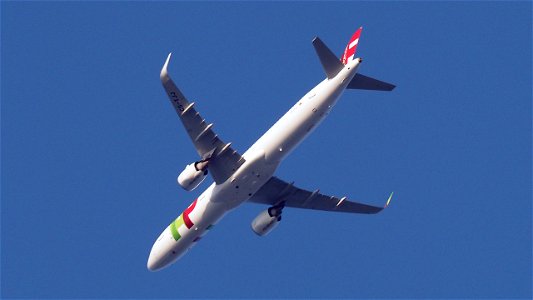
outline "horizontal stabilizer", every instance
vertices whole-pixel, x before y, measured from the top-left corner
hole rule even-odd
[[[388,91],[392,91],[395,87],[395,85],[375,79],[358,73],[354,77],[348,85],[346,89],[358,89],[369,90]]]
[[[330,79],[334,77],[342,70],[344,66],[330,49],[317,37],[315,37],[312,42],[313,45],[323,67],[328,79]]]

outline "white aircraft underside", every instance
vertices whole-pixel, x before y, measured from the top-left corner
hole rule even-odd
[[[354,56],[362,28],[358,28],[346,47],[343,57],[339,60],[318,37],[313,40],[313,44],[328,77],[316,86],[303,97],[241,156],[227,143],[222,142],[212,130],[212,124],[207,124],[170,78],[167,70],[171,55],[167,58],[160,75],[163,85],[175,109],[200,156],[200,160],[187,166],[178,178],[178,183],[185,189],[189,191],[197,187],[209,172],[215,181],[173,222],[165,228],[152,247],[147,264],[148,270],[155,271],[170,265],[183,255],[193,246],[227,213],[246,201],[266,204],[270,207],[258,215],[252,223],[252,230],[259,235],[265,235],[279,224],[283,207],[303,208],[330,211],[373,214],[380,211],[385,207],[377,207],[353,202],[348,200],[320,194],[318,190],[311,192],[296,187],[273,176],[281,161],[305,139],[329,113],[345,89],[365,89],[391,91],[395,86],[357,73],[358,68],[362,60]],[[391,201],[392,193],[385,206]]]

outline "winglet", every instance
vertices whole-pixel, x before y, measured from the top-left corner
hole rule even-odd
[[[385,208],[387,208],[389,205],[393,196],[394,191],[393,193],[392,191],[384,207]]]
[[[168,74],[168,65],[170,61],[172,53],[169,53],[169,54],[161,70],[160,75],[160,79],[163,81],[167,81],[169,77]]]

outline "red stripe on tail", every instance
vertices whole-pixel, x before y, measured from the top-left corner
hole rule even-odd
[[[345,65],[351,60],[354,58],[359,39],[360,36],[362,31],[362,27],[360,27],[353,35],[350,40],[345,49],[343,56],[341,60],[344,65]]]

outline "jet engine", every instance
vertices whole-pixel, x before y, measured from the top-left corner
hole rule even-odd
[[[260,213],[252,222],[251,226],[253,231],[259,236],[263,236],[267,234],[273,230],[278,224],[281,220],[281,215],[284,204],[280,204],[269,208]]]
[[[199,161],[194,163],[187,165],[178,177],[177,181],[180,186],[187,191],[192,191],[202,183],[208,173],[207,165],[207,161]]]

